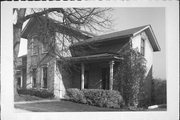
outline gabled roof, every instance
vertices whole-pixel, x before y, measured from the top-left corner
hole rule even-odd
[[[70,47],[73,47],[81,45],[85,45],[91,43],[104,42],[117,39],[119,40],[123,40],[119,38],[129,38],[135,36],[143,31],[145,31],[148,37],[153,49],[153,51],[160,51],[160,47],[155,36],[151,26],[149,25],[144,25],[146,26],[142,26],[134,28],[128,29],[121,31],[111,33],[103,35],[97,36],[90,38],[85,41],[80,42],[76,43]]]
[[[54,25],[58,27],[56,28],[60,28],[62,30],[67,31],[71,31],[70,33],[80,35],[78,36],[82,36],[87,39],[88,38],[94,37],[95,35],[82,30],[77,29],[71,26],[71,27],[66,26],[62,23],[58,21],[51,18],[47,18],[50,22],[56,24]],[[37,23],[37,19],[34,17],[30,19],[24,28],[21,34],[21,37],[27,39],[27,37],[29,33],[33,27],[33,26],[37,24],[36,21]],[[38,18],[43,21],[46,19],[44,18],[46,17],[42,16]]]

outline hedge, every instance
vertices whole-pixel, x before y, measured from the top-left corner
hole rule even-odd
[[[66,96],[69,100],[80,103],[87,103],[86,99],[83,92],[80,90],[76,88],[72,89],[67,89],[66,94],[68,96]]]
[[[76,88],[70,88],[72,89],[67,89],[66,96],[67,94],[68,99],[75,102],[87,104],[96,106],[112,108],[121,108],[124,104],[124,102],[122,97],[118,91],[110,90],[94,89],[86,89],[80,90]]]
[[[54,96],[54,94],[46,90],[41,89],[43,90],[33,89],[19,89],[18,92],[18,94],[22,94],[27,95],[35,96],[43,98],[53,98]]]
[[[166,104],[166,97],[167,99],[166,94],[166,80],[157,79],[153,79],[152,90],[152,104]]]

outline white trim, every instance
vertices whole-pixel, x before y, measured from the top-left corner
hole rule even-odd
[[[150,26],[148,24],[147,26],[137,32],[132,35],[135,36],[143,31],[148,28],[150,28]]]
[[[29,20],[23,29],[22,34],[21,32],[22,36],[29,25],[32,21],[32,19],[29,19]],[[29,35],[28,33],[27,37],[27,39]]]
[[[155,43],[160,51],[160,49],[161,49],[159,45],[155,35],[151,27],[150,26],[150,30],[154,39]]]

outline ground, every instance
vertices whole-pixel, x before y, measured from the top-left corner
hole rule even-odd
[[[86,104],[82,104],[69,101],[65,100],[46,99],[39,98],[34,96],[24,95],[20,95],[20,99],[17,101],[15,101],[15,104],[16,112],[29,112],[27,111],[34,112],[90,112],[111,111],[166,111],[166,108],[159,108],[150,110],[146,109],[141,109],[143,108],[137,109],[131,109],[131,110],[127,108],[117,109],[112,108],[108,108],[92,106]]]
[[[35,112],[75,112],[92,111],[119,111],[119,109],[107,108],[98,107],[94,106],[90,106],[85,104],[81,104],[72,102],[70,101],[62,100],[60,101],[55,101],[43,102],[29,103],[19,104],[15,104],[15,108],[27,110]]]

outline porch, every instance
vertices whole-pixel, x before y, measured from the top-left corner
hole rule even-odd
[[[90,55],[87,56],[73,57],[70,58],[72,62],[74,62],[76,66],[74,71],[73,74],[72,87],[76,88],[85,89],[101,89],[112,90],[113,88],[114,69],[114,66],[123,59],[123,58],[118,55],[105,53],[104,54]]]

